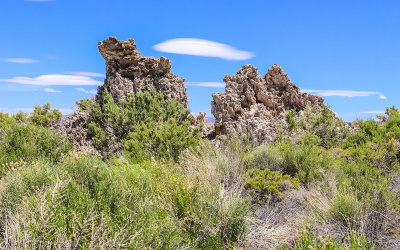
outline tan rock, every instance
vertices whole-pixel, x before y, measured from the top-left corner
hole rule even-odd
[[[231,130],[235,131],[246,130],[252,132],[259,142],[269,142],[275,139],[279,131],[279,124],[285,123],[285,117],[286,111],[294,108],[298,111],[303,110],[308,104],[319,105],[323,103],[324,99],[320,97],[307,94],[301,93],[299,88],[291,82],[288,76],[279,65],[274,64],[268,71],[264,77],[260,76],[256,67],[249,65],[245,65],[233,76],[226,75],[223,80],[226,84],[225,93],[212,94],[213,100],[211,103],[212,109],[211,111],[215,118],[215,132],[217,136],[228,134]]]

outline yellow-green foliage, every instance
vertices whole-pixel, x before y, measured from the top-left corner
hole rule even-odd
[[[239,198],[223,199],[219,194],[217,185],[212,193],[202,188],[207,184],[188,179],[180,167],[171,163],[142,162],[141,164],[132,164],[118,160],[113,160],[107,165],[100,158],[88,155],[80,155],[72,154],[56,165],[41,161],[6,176],[0,187],[0,246],[8,246],[33,248],[39,244],[56,247],[68,243],[75,244],[77,249],[95,248],[104,243],[107,249],[121,248],[136,249],[171,249],[190,248],[221,249],[242,238],[246,228],[245,217],[248,211],[248,202],[244,199]]]
[[[263,170],[259,169],[252,169],[248,170],[245,180],[245,188],[250,191],[253,197],[257,203],[261,204],[270,200],[277,200],[281,198],[281,192],[283,188],[285,181],[295,187],[298,187],[298,179],[292,177],[288,175],[282,175],[282,173],[270,170],[267,168]]]
[[[190,111],[176,100],[166,100],[162,93],[157,93],[154,88],[151,91],[141,92],[128,96],[126,100],[121,100],[117,105],[109,92],[105,92],[103,108],[95,102],[86,101],[78,103],[81,109],[89,111],[88,125],[90,138],[94,140],[96,148],[105,153],[113,143],[123,143],[126,155],[134,161],[138,162],[144,159],[149,159],[152,155],[159,159],[166,158],[177,160],[180,154],[183,150],[197,146],[200,140],[201,132],[201,127],[190,128]],[[108,133],[111,129],[113,134]]]
[[[363,235],[360,235],[354,232],[351,232],[349,237],[345,243],[341,243],[329,236],[324,237],[320,235],[317,236],[307,229],[303,232],[301,232],[301,236],[295,244],[295,246],[290,249],[298,250],[332,250],[341,249],[346,250],[344,249],[353,250],[369,250],[376,249],[374,245]],[[289,249],[287,246],[282,246],[277,249]]]
[[[59,110],[55,109],[51,109],[51,105],[48,103],[41,106],[35,106],[33,111],[28,118],[31,123],[40,126],[47,127],[51,125],[60,121],[62,117],[62,113]]]
[[[25,165],[26,162],[31,162],[43,158],[54,162],[60,160],[61,156],[68,153],[72,149],[72,145],[64,138],[58,135],[46,128],[29,123],[25,124],[19,120],[21,117],[17,115],[11,117],[7,114],[0,113],[0,178],[4,176],[8,171]]]

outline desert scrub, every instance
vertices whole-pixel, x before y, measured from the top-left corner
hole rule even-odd
[[[53,124],[60,122],[62,117],[62,114],[59,110],[55,109],[51,109],[51,104],[47,103],[42,106],[35,106],[33,112],[29,115],[28,119],[32,124],[40,126],[47,127]]]
[[[295,109],[291,109],[293,110],[289,110],[286,115],[286,122],[288,123],[288,127],[290,131],[296,129],[297,127],[297,126],[296,122],[295,117],[297,113]]]
[[[342,243],[335,239],[329,236],[316,235],[312,233],[309,229],[307,229],[300,233],[300,238],[296,242],[292,249],[297,250],[302,250],[306,249],[313,250],[332,250],[341,249],[346,250],[344,249],[355,250],[370,250],[375,249],[374,245],[363,235],[358,234],[352,231],[345,243]],[[277,248],[282,250],[285,249],[289,249],[289,247],[284,245]]]
[[[319,145],[325,148],[330,148],[339,146],[341,142],[345,140],[347,136],[350,132],[349,126],[344,121],[339,118],[335,116],[334,112],[331,111],[328,106],[323,105],[322,107],[316,106],[308,105],[304,111],[304,117],[299,117],[296,125],[304,131],[320,137],[320,143]]]
[[[313,139],[301,140],[299,144],[295,144],[289,141],[283,140],[264,146],[259,147],[247,154],[245,161],[246,166],[249,168],[259,168],[261,169],[268,168],[272,170],[282,172],[283,174],[298,178],[301,183],[306,184],[316,181],[322,180],[322,171],[328,169],[331,165],[335,164],[332,152],[314,144],[313,140],[319,140],[312,136]]]
[[[259,169],[252,169],[248,170],[246,175],[244,187],[249,190],[252,195],[254,200],[259,204],[265,203],[269,201],[276,201],[282,198],[281,193],[288,185],[297,188],[298,186],[298,179],[292,177],[288,175],[282,175],[282,173],[270,170],[267,168],[263,170]]]
[[[93,140],[97,149],[103,152],[109,152],[111,147],[116,144],[122,143],[125,150],[125,154],[135,162],[154,157],[160,159],[168,158],[177,161],[182,150],[196,147],[200,141],[201,131],[201,127],[191,128],[190,117],[190,111],[176,100],[166,100],[162,93],[157,93],[154,88],[151,91],[141,92],[129,95],[126,99],[115,103],[110,93],[105,92],[103,108],[96,102],[88,100],[79,102],[80,109],[89,112],[88,122],[89,130],[89,138]]]
[[[221,197],[218,185],[211,191],[202,189],[206,184],[186,176],[180,167],[172,163],[143,162],[139,164],[132,164],[124,160],[111,159],[109,165],[96,156],[72,154],[56,164],[42,160],[22,169],[11,172],[2,180],[0,191],[0,246],[6,248],[12,246],[33,248],[43,245],[55,247],[71,246],[86,249],[102,245],[108,248],[127,248],[142,249],[146,248],[165,249],[194,248],[222,248],[230,246],[242,238],[246,229],[245,217],[250,206],[246,199],[227,197]]]
[[[4,167],[16,162],[31,162],[41,158],[46,158],[47,160],[55,162],[60,160],[62,155],[66,154],[72,150],[72,145],[64,138],[48,129],[28,123],[29,124],[24,124],[12,117],[5,114],[1,114],[0,121],[0,166],[3,166],[0,170],[0,178],[6,174],[7,168]]]

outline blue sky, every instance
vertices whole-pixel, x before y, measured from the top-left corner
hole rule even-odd
[[[211,93],[225,91],[218,86],[225,74],[234,74],[244,64],[254,64],[262,76],[273,63],[280,64],[294,83],[306,90],[326,96],[326,101],[339,116],[349,121],[357,117],[364,118],[373,117],[388,106],[400,105],[400,1],[306,1],[289,0],[275,1],[185,1],[77,0],[0,0],[0,111],[6,112],[27,111],[34,106],[48,102],[68,114],[75,106],[76,100],[90,97],[98,84],[102,84],[105,64],[97,48],[97,42],[114,35],[120,39],[134,38],[141,54],[148,56],[165,56],[172,60],[174,73],[185,78],[188,83],[189,107],[193,112],[206,111],[210,117]],[[194,42],[200,42],[199,51],[191,51]],[[207,51],[214,42],[218,43],[215,51]],[[178,41],[183,38],[188,38],[181,48]]]

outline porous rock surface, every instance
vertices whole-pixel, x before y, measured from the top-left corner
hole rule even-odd
[[[301,93],[300,89],[295,84],[291,82],[288,76],[279,65],[274,64],[263,77],[258,74],[258,69],[251,65],[245,65],[233,76],[226,75],[223,80],[226,84],[225,93],[212,94],[213,100],[211,103],[211,111],[215,118],[215,134],[218,136],[227,134],[231,131],[241,131],[246,130],[252,133],[259,142],[269,142],[274,141],[279,133],[280,125],[285,123],[285,116],[288,110],[295,109],[298,111],[304,110],[307,105],[323,105],[324,98],[305,93]]]
[[[99,43],[99,50],[106,63],[106,78],[104,81],[104,85],[99,87],[96,97],[96,101],[101,104],[103,100],[104,93],[106,89],[111,93],[115,101],[126,98],[129,94],[143,91],[147,91],[154,87],[157,91],[162,93],[168,99],[175,99],[187,107],[188,100],[186,88],[184,83],[185,79],[177,76],[172,73],[170,60],[164,57],[159,59],[152,57],[147,57],[143,56],[138,52],[137,47],[133,39],[129,39],[126,41],[120,41],[114,37],[110,37]]]

